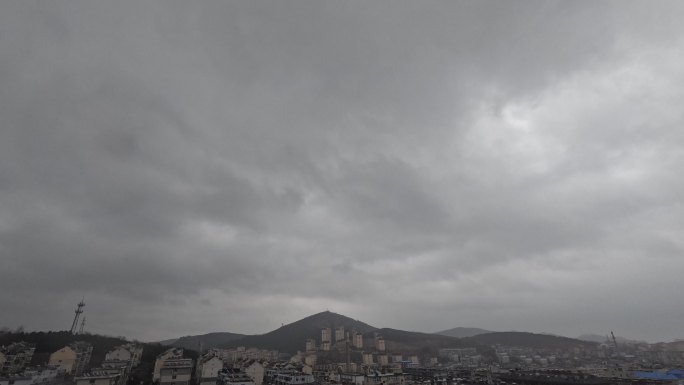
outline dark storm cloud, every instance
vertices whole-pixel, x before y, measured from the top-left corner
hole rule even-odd
[[[74,303],[86,294],[92,331],[150,339],[210,331],[259,332],[327,308],[382,326],[435,330],[458,326],[545,331],[573,335],[621,327],[626,335],[652,339],[674,337],[681,314],[672,310],[681,260],[682,133],[682,92],[681,7],[677,2],[528,2],[187,2],[115,3],[21,1],[0,5],[0,252],[1,324],[34,328],[65,328]],[[658,329],[649,328],[650,313],[662,314]],[[268,308],[287,319],[273,319],[263,311]]]

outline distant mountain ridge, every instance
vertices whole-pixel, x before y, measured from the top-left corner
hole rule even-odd
[[[354,330],[364,334],[378,329],[367,324],[339,314],[328,311],[324,311],[307,317],[300,320],[283,326],[266,334],[246,336],[226,343],[222,346],[227,347],[243,346],[277,350],[281,352],[294,353],[299,350],[304,350],[305,340],[309,338],[320,339],[321,329],[325,327],[332,327],[334,332],[334,328],[340,326],[344,326],[346,330]]]
[[[596,343],[559,336],[521,332],[493,332],[477,328],[456,328],[437,333],[429,333],[413,332],[387,328],[380,329],[362,322],[340,314],[325,311],[304,318],[267,333],[258,335],[244,335],[233,333],[211,333],[198,336],[187,336],[174,341],[171,345],[194,350],[198,349],[201,342],[204,349],[213,347],[226,348],[241,346],[277,350],[284,353],[293,353],[304,350],[306,338],[320,341],[321,329],[329,326],[334,334],[334,327],[343,326],[348,331],[356,331],[364,334],[364,345],[371,348],[375,332],[383,337],[388,351],[435,353],[442,348],[469,347],[479,347],[496,345],[515,346],[538,348],[567,348],[592,345]],[[442,334],[450,332],[464,337],[459,337]]]
[[[478,328],[462,327],[458,327],[434,333],[432,334],[437,334],[447,336],[459,338],[470,337],[475,336],[481,334],[489,333],[493,333],[493,331]]]
[[[513,346],[535,348],[565,349],[582,346],[586,347],[595,346],[595,342],[584,341],[567,337],[556,336],[547,334],[540,334],[524,332],[493,332],[460,339],[462,342],[477,345],[486,345],[488,346],[495,345]]]
[[[607,342],[612,344],[612,339],[608,336],[603,336],[595,334],[583,334],[576,338],[580,340],[601,343]],[[620,336],[616,336],[615,338],[618,343],[636,344],[641,343],[645,343],[645,341],[642,341],[625,338]]]

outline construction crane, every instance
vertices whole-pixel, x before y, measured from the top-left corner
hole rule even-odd
[[[84,329],[86,322],[86,316],[83,316],[83,318],[79,329],[79,333],[77,334],[82,334],[84,333]]]

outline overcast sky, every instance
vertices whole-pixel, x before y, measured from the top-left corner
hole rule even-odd
[[[16,1],[0,2],[0,326],[58,330],[70,328],[76,303],[85,295],[88,331],[151,340],[217,331],[262,333],[326,309],[378,326],[430,332],[459,326],[555,333],[574,337],[584,333],[609,333],[652,341],[684,338],[684,86],[684,4],[680,1],[240,1]]]

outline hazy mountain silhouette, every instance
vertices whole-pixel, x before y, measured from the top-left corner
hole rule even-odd
[[[367,333],[377,329],[367,324],[333,312],[325,311],[286,325],[265,334],[248,336],[222,344],[226,347],[243,346],[277,350],[283,352],[293,353],[299,350],[304,350],[305,346],[305,339],[312,338],[320,341],[321,329],[325,327],[333,328],[333,334],[335,327],[344,326],[346,330],[354,330],[361,333]]]
[[[580,340],[601,343],[607,342],[611,345],[613,342],[611,337],[605,335],[603,336],[595,334],[583,334],[576,338]],[[626,338],[619,336],[614,337],[618,343],[628,343],[632,344],[635,343],[644,343],[644,341],[635,340]]]
[[[498,344],[502,345],[538,348],[567,348],[592,345],[595,343],[566,337],[522,332],[492,332],[476,328],[456,328],[438,333],[421,333],[388,328],[379,329],[360,321],[335,313],[325,311],[302,319],[261,335],[243,335],[232,333],[211,333],[198,336],[187,336],[174,341],[172,345],[197,350],[201,341],[203,348],[218,347],[227,348],[241,346],[276,350],[286,353],[294,353],[305,349],[305,340],[311,338],[320,343],[321,329],[329,326],[333,332],[335,327],[344,326],[346,331],[356,331],[364,334],[364,346],[371,350],[376,332],[383,337],[388,351],[436,353],[439,348],[460,347],[487,347]],[[472,333],[476,334],[461,338],[442,334],[447,332],[460,333],[464,335]]]
[[[493,331],[478,328],[462,327],[458,327],[450,329],[434,333],[435,334],[459,338],[470,337],[475,336],[481,334],[489,333],[493,333]]]
[[[493,332],[460,339],[462,342],[474,345],[486,345],[488,346],[497,344],[507,346],[514,346],[534,348],[566,349],[570,348],[583,346],[587,347],[596,345],[595,342],[584,341],[571,338],[544,334],[540,334],[525,332]]]

